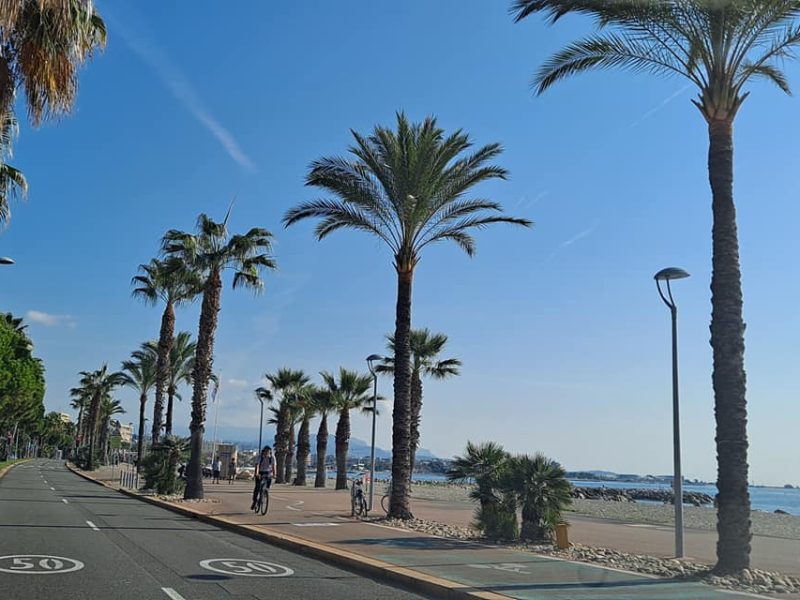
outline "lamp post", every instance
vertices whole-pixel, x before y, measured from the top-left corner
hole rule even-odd
[[[377,372],[374,367],[374,362],[383,360],[382,356],[375,354],[371,354],[366,359],[369,370],[373,377],[374,383],[372,410],[372,427],[371,450],[370,484],[368,510],[372,512],[374,496],[375,472],[375,448],[376,426],[377,404]]]
[[[263,398],[257,395],[256,398],[260,402],[261,406],[260,416],[259,431],[259,435],[258,452],[257,456],[259,456],[262,448],[262,440],[263,422],[264,400]]]
[[[683,497],[680,444],[679,396],[678,375],[677,338],[677,306],[673,298],[670,284],[672,280],[683,279],[689,277],[689,273],[682,269],[676,268],[664,268],[654,275],[659,295],[670,310],[672,330],[672,371],[673,405],[673,448],[674,468],[673,481],[675,516],[675,553],[677,558],[682,558],[684,554],[683,525]],[[662,289],[661,282],[665,282],[666,295]]]
[[[11,265],[15,264],[15,262],[12,258],[8,257],[0,257],[0,265]]]

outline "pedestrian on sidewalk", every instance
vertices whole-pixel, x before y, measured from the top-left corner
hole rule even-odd
[[[236,457],[232,456],[229,464],[228,471],[228,479],[229,485],[232,484],[234,479],[236,475]]]
[[[212,483],[219,484],[220,477],[221,473],[221,468],[222,464],[220,459],[216,458],[215,462],[214,460],[212,471],[213,471],[213,476]]]

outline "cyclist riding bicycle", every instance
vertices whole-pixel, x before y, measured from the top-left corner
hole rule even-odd
[[[258,461],[255,466],[255,485],[252,499],[251,510],[255,509],[261,486],[262,478],[265,480],[266,488],[269,489],[276,469],[275,464],[275,459],[271,447],[265,446],[262,450]]]

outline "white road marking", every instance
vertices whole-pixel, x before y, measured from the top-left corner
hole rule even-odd
[[[92,521],[88,521],[87,519],[86,523],[95,531],[99,531],[99,529]]]
[[[69,504],[68,500],[64,498],[62,498],[62,502],[66,504]]]
[[[302,510],[302,509],[287,505],[286,508],[290,510],[301,512]]]
[[[200,562],[199,564],[202,568],[228,575],[255,577],[280,577],[293,575],[294,572],[291,568],[274,563],[258,560],[221,558],[223,559],[207,559]]]
[[[185,600],[180,594],[173,589],[171,588],[161,588],[164,593],[170,598],[173,600]]]
[[[310,523],[293,523],[292,526],[303,527],[337,527],[342,525],[337,523],[319,522],[314,522]]]
[[[51,486],[50,489],[51,491],[55,491],[55,488]]]
[[[19,574],[37,575],[50,574],[67,573],[79,570],[84,568],[84,564],[80,561],[74,559],[62,557],[46,555],[9,555],[11,556],[0,556],[0,572]]]

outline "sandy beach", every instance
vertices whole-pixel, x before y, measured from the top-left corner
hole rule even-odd
[[[672,506],[647,503],[617,502],[598,500],[582,500],[576,499],[566,516],[568,521],[570,513],[602,519],[638,523],[670,525],[674,523],[674,510]],[[800,540],[800,516],[776,514],[758,511],[752,511],[752,531],[754,535],[768,536],[796,540]],[[412,484],[412,498],[472,504],[468,496],[473,486],[460,484],[440,482],[420,482]],[[685,506],[684,511],[685,526],[690,529],[707,530],[716,530],[716,511],[712,508]],[[375,492],[384,493],[386,483],[377,483]]]

